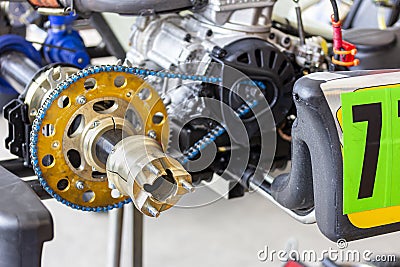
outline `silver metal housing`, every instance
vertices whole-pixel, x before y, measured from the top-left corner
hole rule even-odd
[[[196,14],[199,19],[203,18],[216,25],[231,29],[247,31],[258,31],[256,30],[264,31],[270,29],[272,22],[272,15],[273,7],[276,1],[277,0],[249,0],[245,1],[239,0],[210,0],[208,5],[197,14]]]
[[[166,155],[157,141],[149,137],[138,135],[126,137],[116,145],[108,158],[106,166],[109,183],[123,195],[129,195],[138,209],[148,216],[158,217],[161,212],[170,208],[177,203],[182,196],[194,190],[192,183],[191,177],[181,165],[178,161]]]
[[[306,44],[302,45],[297,37],[291,36],[271,27],[272,21],[272,11],[275,0],[228,1],[215,0],[210,2],[205,8],[195,13],[175,14],[144,16],[138,17],[132,28],[130,43],[131,49],[127,52],[127,57],[133,64],[154,69],[173,69],[182,64],[197,62],[209,63],[211,60],[209,56],[215,47],[223,48],[227,45],[239,40],[250,38],[258,38],[274,45],[281,51],[285,51],[294,55],[297,63],[301,66],[320,68],[325,56],[320,44],[324,41],[320,38],[310,38],[306,40]]]

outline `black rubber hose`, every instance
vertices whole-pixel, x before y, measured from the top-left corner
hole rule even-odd
[[[387,26],[390,27],[394,25],[399,19],[400,13],[400,0],[396,0],[394,4],[393,3],[393,8],[390,14],[390,16],[387,22]]]
[[[342,26],[342,29],[348,29],[352,28],[353,23],[355,18],[358,14],[359,8],[360,8],[362,3],[363,3],[363,0],[354,0],[350,10],[345,19]]]
[[[336,0],[330,0],[333,10],[334,17],[334,21],[337,22],[338,22],[340,18],[339,17],[339,13],[338,6]]]

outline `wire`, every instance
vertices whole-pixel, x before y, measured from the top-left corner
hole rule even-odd
[[[399,20],[400,10],[400,0],[395,0],[394,4],[393,2],[393,7],[388,20],[387,22],[387,26],[392,26]]]
[[[44,47],[55,48],[55,49],[64,50],[71,52],[77,52],[75,51],[77,50],[68,48],[52,45],[43,43],[35,41],[28,41],[31,43],[41,45]]]
[[[335,22],[339,22],[340,19],[339,14],[338,6],[336,0],[330,0],[333,10],[334,20]]]
[[[339,13],[338,6],[336,0],[330,0],[332,6],[333,12],[333,19],[334,23],[332,24],[338,24],[339,22]],[[338,61],[340,60],[340,56],[336,54],[334,55],[334,59]],[[335,27],[334,28],[334,45],[335,43],[335,33],[336,33],[337,36],[337,32],[335,32]],[[340,34],[340,49],[341,47],[341,31],[339,28]],[[331,69],[334,70],[336,69]],[[333,66],[335,66],[334,64]]]

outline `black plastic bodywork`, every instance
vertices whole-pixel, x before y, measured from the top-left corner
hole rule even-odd
[[[343,238],[348,241],[355,240],[400,230],[400,223],[366,229],[356,228],[343,213],[343,164],[341,146],[334,118],[321,87],[327,80],[320,80],[303,77],[296,83],[293,94],[297,112],[297,118],[292,128],[292,168],[289,174],[278,176],[274,181],[271,188],[273,197],[282,205],[298,213],[304,210],[315,207],[317,224],[323,234],[333,241]],[[348,77],[367,75],[377,72],[361,71],[363,72],[346,72],[340,73]]]
[[[38,197],[26,183],[16,176],[0,166],[0,227],[0,266],[15,267],[30,267],[41,266],[41,259],[43,243],[53,238],[53,223],[51,215]]]

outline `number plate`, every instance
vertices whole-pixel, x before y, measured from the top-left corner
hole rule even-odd
[[[343,131],[343,162],[344,166],[343,179],[343,214],[347,215],[352,223],[359,228],[367,228],[400,222],[400,84],[360,89],[353,92],[341,94],[342,107],[338,114],[339,123]]]

